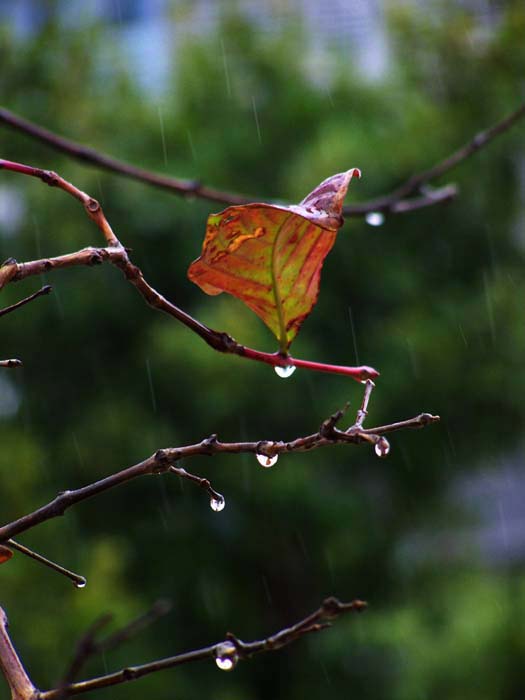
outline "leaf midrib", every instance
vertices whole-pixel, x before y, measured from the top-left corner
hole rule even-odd
[[[271,269],[272,291],[274,296],[278,319],[280,332],[279,344],[281,352],[287,353],[288,347],[286,330],[283,307],[279,292],[277,280],[277,271],[276,267],[277,263],[276,257],[277,243],[285,224],[289,221],[291,214],[286,217],[279,227],[277,231],[272,249],[271,264]]]

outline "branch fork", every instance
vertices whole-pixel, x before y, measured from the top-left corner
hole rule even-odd
[[[290,364],[310,370],[341,374],[351,377],[357,381],[377,377],[379,373],[373,368],[365,366],[359,367],[350,367],[333,365],[284,356],[280,353],[267,353],[247,347],[239,343],[226,333],[209,328],[165,298],[146,281],[142,272],[130,259],[127,251],[113,231],[103,212],[99,202],[70,183],[54,172],[0,158],[0,169],[36,178],[51,186],[61,189],[79,201],[83,206],[88,216],[97,226],[103,235],[107,244],[105,248],[88,247],[74,253],[22,263],[10,259],[0,269],[0,290],[8,283],[18,281],[27,277],[56,269],[81,265],[94,266],[106,261],[120,269],[126,278],[142,296],[148,305],[171,316],[197,334],[211,347],[217,351],[268,364],[274,367],[284,367]]]

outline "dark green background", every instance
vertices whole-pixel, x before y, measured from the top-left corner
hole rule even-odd
[[[441,425],[393,435],[391,455],[380,461],[366,445],[283,456],[272,470],[262,470],[252,456],[229,456],[190,460],[183,466],[209,478],[227,500],[225,511],[213,514],[203,491],[169,476],[144,478],[81,505],[19,538],[23,542],[88,576],[83,592],[18,554],[1,571],[1,602],[10,616],[12,635],[35,683],[45,690],[58,680],[80,635],[97,616],[110,610],[121,625],[162,597],[173,599],[173,612],[131,642],[91,663],[85,673],[92,675],[216,642],[230,629],[247,640],[270,634],[314,609],[327,594],[368,600],[369,612],[279,652],[239,665],[232,675],[219,672],[211,660],[98,693],[111,699],[357,698],[371,700],[497,700],[522,697],[525,644],[525,547],[509,538],[525,509],[522,502],[525,369],[524,275],[524,127],[523,122],[435,185],[457,181],[462,195],[451,204],[391,218],[376,229],[359,219],[348,219],[325,266],[319,302],[292,348],[298,357],[347,364],[366,363],[381,369],[368,420],[370,426],[430,411],[442,415]],[[170,89],[160,99],[140,90],[113,38],[112,24],[64,28],[57,9],[34,35],[16,39],[7,21],[0,32],[0,96],[7,107],[62,134],[142,166],[264,198],[299,200],[327,175],[358,165],[364,179],[352,183],[348,202],[384,194],[413,172],[427,167],[517,106],[525,91],[525,9],[515,0],[484,33],[475,17],[455,4],[426,3],[424,11],[391,9],[386,20],[392,63],[387,78],[367,84],[336,46],[333,73],[322,85],[313,84],[304,63],[314,39],[294,24],[270,34],[226,11],[218,32],[188,41],[174,60]],[[2,372],[1,381],[14,383],[22,401],[16,415],[0,418],[0,488],[3,523],[32,510],[62,490],[84,484],[144,459],[158,448],[192,443],[216,431],[223,440],[288,439],[314,431],[325,417],[348,401],[358,408],[362,389],[349,379],[300,371],[284,382],[268,367],[215,353],[177,322],[148,308],[116,269],[104,267],[60,271],[42,280],[53,284],[53,295],[1,320],[1,358],[21,357],[24,370]],[[199,253],[208,213],[222,208],[206,201],[185,199],[82,166],[4,127],[0,132],[1,156],[52,169],[101,200],[109,220],[152,285],[204,322],[258,349],[273,351],[277,345],[263,324],[232,297],[207,297],[186,279],[186,267]],[[0,257],[21,261],[68,252],[103,241],[78,204],[61,192],[4,172],[0,184],[22,192],[26,211],[18,237],[0,236]],[[41,280],[33,278],[3,291],[2,307],[35,290]],[[491,535],[497,544],[488,551],[478,544]],[[159,126],[159,107],[163,118],[167,165]],[[257,135],[252,98],[256,100],[261,139]]]

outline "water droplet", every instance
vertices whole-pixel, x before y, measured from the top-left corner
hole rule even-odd
[[[390,450],[390,444],[386,438],[381,437],[375,445],[375,452],[378,457],[383,457],[387,456]]]
[[[215,649],[215,661],[218,668],[224,671],[230,671],[234,669],[238,661],[238,655],[235,646],[230,642],[225,642],[218,645]]]
[[[365,219],[366,223],[370,225],[375,227],[380,226],[384,223],[385,217],[382,212],[370,212],[366,214]]]
[[[85,587],[87,583],[87,580],[83,577],[77,580],[76,580],[74,584],[76,588],[81,589]]]
[[[256,457],[260,465],[266,468],[269,468],[276,464],[278,458],[278,454],[272,455],[274,456],[269,456],[256,453]]]
[[[210,506],[213,511],[218,512],[222,511],[225,506],[225,500],[223,496],[219,494],[216,496],[212,496],[210,500]]]
[[[277,375],[282,378],[287,378],[291,376],[295,371],[296,367],[293,365],[288,365],[284,367],[279,366],[275,366],[274,369]]]

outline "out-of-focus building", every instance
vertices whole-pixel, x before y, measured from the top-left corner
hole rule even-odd
[[[36,30],[52,14],[57,21],[67,27],[75,27],[100,22],[109,28],[127,56],[130,68],[142,86],[159,95],[166,86],[172,60],[183,41],[190,36],[212,35],[218,31],[221,19],[229,12],[237,12],[244,16],[263,33],[273,35],[298,23],[309,37],[305,59],[313,81],[321,81],[329,73],[335,59],[334,47],[338,48],[337,61],[347,54],[349,67],[369,80],[383,78],[389,67],[389,50],[385,26],[385,18],[389,8],[402,5],[421,9],[431,4],[430,0],[256,0],[93,0],[87,3],[82,0],[59,0],[51,5],[37,0],[18,0],[14,2],[0,2],[0,22],[9,24],[14,33],[22,39]],[[463,0],[457,4],[477,17],[481,33],[495,24],[500,14],[502,3],[489,0]],[[218,35],[218,52],[222,49]]]

